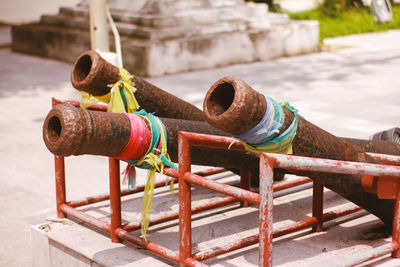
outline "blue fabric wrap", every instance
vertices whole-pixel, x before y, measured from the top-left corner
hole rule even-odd
[[[240,135],[234,136],[250,145],[257,145],[265,142],[275,137],[279,132],[282,126],[285,119],[285,116],[280,105],[276,101],[269,97],[265,96],[267,104],[267,109],[261,121],[254,127],[248,131]]]

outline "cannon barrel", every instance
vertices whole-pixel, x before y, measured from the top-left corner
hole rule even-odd
[[[97,52],[89,50],[81,54],[75,61],[71,74],[71,80],[73,87],[78,90],[87,92],[97,96],[105,95],[110,92],[111,85],[120,79],[118,68],[104,60]],[[164,91],[140,77],[135,75],[133,79],[136,89],[135,95],[142,108],[149,112],[152,112],[159,117],[201,121],[205,120],[203,112],[193,105]],[[346,141],[354,145],[361,152],[367,151],[370,152],[396,155],[400,155],[400,145],[387,141],[366,140],[343,138]],[[245,116],[245,122],[236,122],[236,125],[241,125],[245,129],[247,124],[253,120],[257,121],[257,113],[260,117],[263,114],[264,106],[257,106],[260,102],[250,99],[243,101],[250,104],[245,111],[250,113],[249,116]],[[246,118],[253,118],[247,121]],[[253,97],[258,95],[248,95]]]
[[[203,105],[205,116],[209,124],[224,131],[235,135],[239,135],[246,132],[258,124],[264,116],[267,107],[267,103],[265,97],[254,90],[242,80],[234,77],[225,77],[216,82],[206,94]],[[302,118],[298,116],[298,124],[297,133],[292,143],[294,155],[331,159],[375,163],[379,163],[378,161],[359,151],[359,148],[325,131]],[[386,224],[391,226],[393,215],[394,201],[378,199],[376,195],[368,193],[363,189],[361,177],[353,175],[349,175],[318,173],[306,173],[300,172],[297,174],[306,175],[347,199],[362,207],[378,217]],[[285,108],[282,109],[286,118],[280,131],[281,133],[288,128],[294,118],[294,114]],[[360,143],[365,146],[365,141]]]
[[[200,121],[205,120],[202,111],[196,107],[177,97],[159,88],[138,76],[134,75],[132,79],[136,89],[135,96],[142,109],[152,112],[158,117],[173,118]],[[110,92],[110,86],[120,80],[119,72],[119,68],[105,61],[96,51],[86,51],[79,56],[75,61],[71,74],[71,80],[73,87],[81,91],[87,92],[95,96],[101,96]]]
[[[342,137],[340,138],[356,147],[357,150],[361,152],[368,152],[384,154],[395,155],[399,156],[400,154],[400,144],[391,141],[383,140],[367,140],[351,138],[346,138]]]
[[[112,157],[117,157],[128,143],[131,135],[131,129],[135,129],[135,125],[132,126],[130,121],[126,114],[120,113],[109,113],[105,112],[88,110],[75,107],[70,104],[59,104],[52,109],[48,114],[43,125],[43,138],[47,147],[53,154],[61,156],[80,155],[86,154],[95,155],[100,155]],[[250,169],[256,176],[258,172],[258,158],[253,154],[241,151],[226,150],[206,148],[194,147],[192,155],[192,163],[195,164],[209,166],[216,166],[235,169],[239,168],[246,169]],[[187,131],[217,135],[227,135],[221,131],[212,127],[205,122],[183,120],[167,118],[160,118],[166,128],[168,143],[167,149],[172,161],[177,162],[178,156],[178,131]],[[146,152],[150,143],[145,140],[141,142],[141,151]],[[138,155],[139,158],[144,155]]]

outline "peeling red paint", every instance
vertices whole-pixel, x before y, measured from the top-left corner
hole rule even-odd
[[[176,252],[150,241],[147,242],[142,238],[126,231],[116,219],[117,223],[111,218],[111,224],[92,217],[68,205],[79,202],[66,202],[65,193],[61,192],[65,189],[65,174],[63,174],[63,157],[56,158],[57,203],[61,212],[85,222],[95,227],[115,234],[117,238],[126,240],[143,247],[174,262],[178,262],[183,265],[194,266],[206,266],[199,261],[238,249],[255,243],[260,242],[260,266],[268,266],[272,265],[272,237],[276,237],[319,224],[326,221],[361,209],[358,207],[341,209],[320,215],[316,215],[313,208],[313,216],[278,229],[272,229],[272,193],[275,188],[272,184],[273,168],[281,168],[285,169],[340,173],[354,173],[364,175],[391,176],[384,178],[396,183],[400,178],[399,166],[380,165],[367,163],[349,162],[275,154],[261,154],[261,172],[260,195],[255,193],[237,188],[232,189],[226,185],[213,183],[200,176],[217,172],[222,170],[202,172],[196,175],[190,172],[190,147],[199,135],[203,140],[197,144],[205,145],[209,142],[222,147],[228,147],[233,138],[222,138],[210,136],[208,140],[203,134],[180,133],[179,151],[183,156],[179,157],[180,161],[179,170],[166,169],[165,172],[174,177],[179,177],[180,216],[179,221],[180,226],[179,237],[180,251]],[[191,211],[190,184],[186,180],[212,189],[216,189],[236,196],[225,198],[225,203],[232,201],[242,200],[257,199],[260,204],[260,235],[253,235],[218,247],[210,248],[192,255],[191,224],[191,213],[196,212],[196,208]],[[393,224],[393,242],[374,249],[361,257],[363,261],[377,257],[393,251],[392,257],[399,257],[398,253],[400,234],[400,207],[397,199]],[[120,197],[120,189],[113,184],[119,182],[119,173],[117,166],[117,160],[110,159],[110,200],[114,197]],[[120,206],[117,199],[111,206],[111,217],[117,216],[121,220],[121,213],[117,211]],[[214,203],[209,205],[199,206],[198,211],[218,205]],[[175,218],[177,214],[169,214],[159,222]],[[242,149],[240,143],[233,144],[234,149]],[[322,199],[318,199],[314,202],[322,202]],[[100,196],[98,201],[107,196]],[[306,182],[307,178],[303,178],[302,182]],[[321,207],[315,207],[319,212]],[[356,260],[360,260],[359,256]]]

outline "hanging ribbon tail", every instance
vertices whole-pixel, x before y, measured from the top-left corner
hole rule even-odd
[[[132,163],[139,168],[149,169],[149,173],[145,187],[142,205],[141,234],[147,242],[146,234],[150,221],[151,208],[155,184],[155,171],[163,173],[165,165],[172,168],[178,168],[175,164],[171,162],[170,158],[167,152],[167,136],[165,128],[160,119],[144,110],[140,110],[140,111],[133,113],[145,119],[150,127],[151,143],[146,153],[142,158],[135,160],[131,160],[130,163]],[[170,187],[171,192],[174,192],[173,179]]]
[[[155,182],[155,173],[156,169],[153,169],[149,171],[149,173],[148,178],[145,187],[144,195],[142,203],[142,212],[141,229],[141,233],[146,242],[147,242],[146,234],[150,223],[150,218],[152,202],[154,192]]]
[[[136,90],[135,85],[132,80],[133,76],[126,70],[118,66],[120,72],[118,73],[121,79],[113,85],[109,93],[103,96],[94,96],[86,92],[81,93],[81,108],[87,108],[99,102],[102,102],[108,104],[108,112],[120,113],[125,112],[131,113],[135,112],[139,109],[139,105],[134,95]]]
[[[107,111],[110,112],[117,113],[121,113],[125,112],[125,107],[123,99],[121,95],[120,87],[120,83],[118,82],[112,87],[111,92],[111,98],[108,107]]]
[[[292,144],[290,144],[288,148],[280,153],[283,154],[290,154],[288,155],[293,154]]]
[[[126,112],[131,113],[136,112],[139,108],[140,107],[134,95],[136,91],[135,85],[133,81],[132,81],[134,77],[126,70],[122,67],[118,67],[120,72],[119,73],[121,80],[117,83],[119,83],[119,87],[122,88],[121,93],[123,96]]]
[[[174,182],[174,178],[167,176],[166,177],[165,182],[165,186],[168,186],[169,184],[169,189],[171,194],[175,194]]]
[[[173,178],[169,177],[171,178],[170,183],[170,192],[171,194],[175,194],[174,186],[174,182]]]
[[[139,109],[139,105],[134,95],[134,89],[132,86],[128,87],[124,86],[124,87],[123,91],[126,102],[126,108],[128,113],[132,113],[137,111]],[[125,83],[124,84],[125,86]]]
[[[124,185],[128,184],[128,189],[131,189],[135,187],[136,185],[136,171],[134,166],[128,163],[126,168],[125,169],[122,173],[124,175],[123,182]]]

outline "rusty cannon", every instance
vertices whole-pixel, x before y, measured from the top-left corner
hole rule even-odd
[[[270,134],[272,129],[276,131],[276,136],[280,136],[297,121],[297,130],[291,141],[292,153],[295,155],[340,160],[373,163],[380,163],[360,150],[360,148],[370,148],[383,149],[371,141],[362,141],[339,138],[314,125],[287,108],[281,108],[283,119],[281,127],[269,128],[274,122],[265,123],[268,107],[271,111],[273,104],[275,109],[279,109],[263,95],[254,90],[242,80],[234,77],[225,77],[216,82],[206,94],[203,105],[204,114],[209,124],[239,138],[248,140],[257,137],[253,130],[258,126],[264,129],[264,135]],[[362,207],[378,217],[389,227],[392,223],[394,201],[380,199],[374,194],[367,193],[362,187],[362,177],[351,175],[325,174],[318,173],[295,173],[305,175],[316,181],[354,203]],[[389,143],[391,151],[399,148],[393,143]],[[344,140],[346,140],[356,144],[354,145]],[[253,134],[250,139],[249,133]]]
[[[204,121],[205,119],[203,112],[193,105],[161,89],[138,76],[134,75],[132,80],[136,88],[135,96],[141,107],[149,112],[153,112],[160,117],[199,121]],[[95,96],[101,96],[110,93],[111,85],[120,80],[119,72],[119,68],[105,61],[96,51],[86,51],[79,56],[75,61],[71,74],[71,81],[74,88],[81,91],[87,92]],[[352,144],[360,151],[364,151],[396,155],[400,155],[400,145],[387,141],[368,140],[345,138],[341,138]],[[248,112],[253,112],[261,114],[260,110],[250,110],[249,107]]]
[[[135,96],[141,108],[153,113],[157,116],[167,118],[174,118],[188,120],[201,121],[205,120],[202,111],[193,105],[161,89],[138,76],[133,74],[132,81],[136,89]],[[71,74],[71,81],[74,88],[91,94],[95,96],[102,96],[110,93],[111,85],[121,80],[119,68],[107,62],[95,51],[86,51],[79,56],[75,61]]]
[[[61,156],[80,155],[87,154],[114,157],[124,160],[134,160],[142,157],[148,149],[151,142],[150,128],[148,121],[133,114],[96,111],[75,107],[70,104],[58,104],[48,114],[43,125],[43,138],[47,147],[53,154]],[[192,163],[200,165],[224,167],[234,169],[248,169],[257,174],[258,170],[258,158],[253,154],[240,151],[229,151],[217,149],[199,148],[193,148]],[[221,131],[212,127],[205,122],[183,120],[168,118],[159,118],[165,126],[167,141],[167,150],[173,162],[178,162],[178,131],[187,131],[217,135],[227,135]],[[147,131],[147,134],[137,135],[139,131]]]

